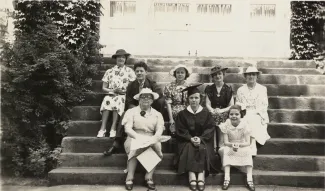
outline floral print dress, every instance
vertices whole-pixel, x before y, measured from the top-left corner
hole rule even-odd
[[[108,83],[109,85],[108,89],[114,89],[119,88],[125,91],[129,83],[130,82],[135,80],[136,76],[134,72],[131,68],[125,66],[121,67],[118,67],[117,65],[112,68],[107,70],[104,75],[102,79],[102,81]],[[116,111],[121,116],[124,111],[125,103],[125,95],[120,95],[112,93],[104,97],[101,105],[100,112],[105,111],[103,110]]]

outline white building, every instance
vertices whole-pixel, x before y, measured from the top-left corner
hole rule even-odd
[[[123,48],[135,55],[183,56],[214,57],[259,57],[288,58],[290,54],[290,0],[116,0],[100,0],[103,7],[103,14],[100,29],[101,43],[106,46],[103,50],[103,54],[112,54],[118,49]]]

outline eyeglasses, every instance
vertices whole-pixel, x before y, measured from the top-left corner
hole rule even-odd
[[[142,94],[138,97],[141,99],[153,99],[151,94]]]

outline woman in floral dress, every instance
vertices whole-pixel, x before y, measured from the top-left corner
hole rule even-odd
[[[206,98],[206,107],[210,112],[217,126],[218,125],[222,122],[226,122],[225,121],[228,117],[228,111],[230,107],[230,106],[234,105],[233,92],[232,87],[224,83],[224,81],[225,71],[229,68],[223,68],[220,66],[216,66],[211,69],[211,73],[210,74],[212,78],[213,83],[212,85],[208,85],[205,90]],[[214,145],[215,149],[216,150],[224,144],[223,137],[222,133],[219,128],[217,128],[215,137],[215,141]]]
[[[167,85],[166,86],[164,90],[164,94],[167,106],[168,116],[169,116],[170,130],[171,134],[175,134],[175,120],[178,113],[186,108],[187,104],[187,94],[182,93],[182,90],[189,86],[188,85],[185,80],[188,78],[191,73],[190,69],[187,66],[180,64],[170,71],[170,75],[174,76],[176,80]]]
[[[270,137],[267,131],[267,124],[269,121],[267,110],[268,106],[268,100],[267,91],[266,87],[256,82],[257,79],[260,74],[256,67],[251,66],[247,68],[246,72],[244,74],[246,80],[246,84],[245,84],[237,90],[237,97],[236,104],[240,104],[244,110],[246,107],[246,114],[245,118],[248,124],[252,131],[251,136],[253,138],[251,146],[252,154],[253,156],[257,154],[256,141],[261,145],[264,145],[265,143]]]
[[[126,89],[129,83],[130,82],[135,80],[136,76],[134,72],[131,68],[125,66],[126,60],[131,55],[124,50],[122,49],[116,51],[116,53],[111,57],[116,60],[116,65],[112,68],[107,70],[104,75],[102,79],[103,83],[102,89],[107,94],[104,98],[101,105],[100,111],[102,115],[102,122],[101,127],[98,133],[97,137],[105,137],[106,131],[106,126],[108,118],[111,112],[113,114],[112,123],[110,131],[110,137],[115,137],[116,133],[116,127],[118,118],[118,114],[120,117],[124,111],[125,101],[125,97]]]

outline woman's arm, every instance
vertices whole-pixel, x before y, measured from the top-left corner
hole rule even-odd
[[[209,140],[213,137],[215,129],[215,123],[212,117],[211,113],[207,113],[208,115],[207,117],[206,115],[206,120],[204,124],[203,128],[205,128],[201,136],[199,136],[200,140],[205,141],[205,142]],[[199,118],[198,120],[200,120]]]
[[[167,107],[168,117],[169,115],[169,120],[170,124],[174,123],[174,119],[173,118],[171,105],[172,103],[172,99],[171,92],[170,92],[168,87],[170,86],[168,85],[164,88],[164,92],[163,94],[165,97],[165,102]]]
[[[212,114],[214,111],[214,110],[211,105],[211,102],[208,96],[206,94],[206,107]]]
[[[232,95],[229,103],[228,105],[229,106],[220,110],[223,112],[225,112],[229,111],[230,108],[233,104],[234,106],[234,99]]]
[[[192,136],[190,134],[188,130],[187,124],[185,123],[186,119],[187,118],[183,117],[182,111],[177,115],[176,122],[176,131],[177,139],[179,139],[183,141],[191,141]]]
[[[133,120],[134,122],[133,117],[134,117],[132,111],[134,110],[127,110],[122,121],[122,125],[124,125],[125,131],[126,134],[132,138],[137,139],[139,135],[139,134],[136,133],[133,129]]]
[[[225,146],[232,147],[232,143],[229,142],[228,135],[227,134],[223,134],[224,142]]]
[[[155,135],[153,136],[157,137],[160,137],[162,134],[164,130],[164,120],[161,114],[159,112],[158,114],[157,121],[158,119],[155,130]]]
[[[114,93],[114,90],[109,88],[107,87],[109,87],[109,83],[105,82],[103,82],[102,86],[102,90],[106,93]]]
[[[248,134],[246,135],[245,136],[245,142],[244,143],[240,143],[239,146],[240,147],[245,147],[250,146],[250,135]]]

